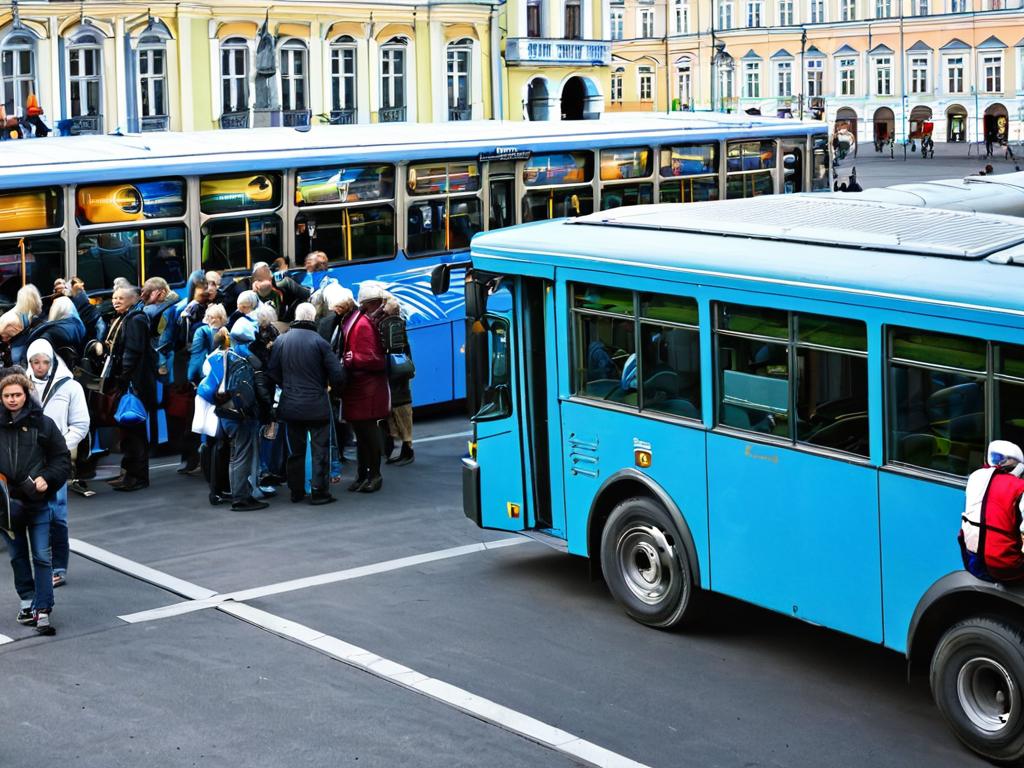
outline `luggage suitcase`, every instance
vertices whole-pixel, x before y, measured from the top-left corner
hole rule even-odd
[[[231,451],[231,440],[226,436],[215,438],[207,437],[205,442],[200,446],[200,465],[202,474],[209,486],[209,499],[211,504],[215,505],[230,502],[231,498],[229,471],[229,467]]]

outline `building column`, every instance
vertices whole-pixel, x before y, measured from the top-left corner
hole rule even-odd
[[[128,69],[124,47],[119,43],[124,39],[125,33],[124,16],[118,16],[115,21],[113,46],[104,45],[105,52],[109,47],[113,47],[114,57],[114,79],[109,85],[105,83],[105,87],[114,87],[116,95],[115,111],[109,120],[105,118],[104,131],[108,132],[119,127],[127,129],[128,113],[127,90],[129,86]]]
[[[356,52],[357,94],[356,93],[357,123],[366,124],[371,122],[371,113],[378,108],[377,91],[376,87],[377,79],[377,71],[371,51],[376,49],[375,43],[365,36],[357,41]]]
[[[432,116],[423,115],[424,119],[439,122],[448,120],[447,96],[446,45],[441,22],[432,20],[428,24],[428,34],[430,77]]]

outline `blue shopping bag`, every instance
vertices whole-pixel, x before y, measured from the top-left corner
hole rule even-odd
[[[117,424],[123,426],[127,426],[145,423],[148,419],[148,415],[145,407],[140,398],[134,393],[133,389],[130,385],[128,391],[122,395],[115,412],[114,419]]]

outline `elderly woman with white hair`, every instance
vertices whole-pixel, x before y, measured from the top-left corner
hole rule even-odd
[[[259,326],[257,311],[260,305],[259,295],[254,290],[246,290],[239,294],[236,304],[238,310],[233,314],[230,326],[230,332],[233,345],[243,354],[248,354],[250,346],[256,339],[259,332]]]
[[[341,346],[343,337],[342,326],[345,318],[356,309],[356,302],[352,291],[345,287],[337,284],[333,284],[324,288],[324,302],[328,313],[318,321],[318,330],[321,336],[330,343],[332,348],[341,358]]]

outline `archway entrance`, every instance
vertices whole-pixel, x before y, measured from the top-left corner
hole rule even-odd
[[[571,120],[594,119],[599,118],[603,103],[603,99],[596,86],[589,78],[574,76],[565,81],[561,95],[561,120]]]
[[[986,108],[984,115],[984,137],[986,141],[992,141],[1003,143],[1008,140],[1009,126],[1008,113],[1006,107],[1000,103],[995,103]]]
[[[932,132],[932,109],[926,106],[916,106],[911,111],[909,121],[909,139],[919,139],[924,135]]]
[[[549,114],[549,94],[546,78],[539,77],[534,79],[528,84],[526,109],[527,115],[527,119],[531,121],[544,121],[550,119]]]
[[[895,120],[893,110],[887,107],[883,107],[876,110],[873,116],[873,131],[874,141],[879,144],[887,141],[893,138],[895,133]]]
[[[946,119],[947,125],[946,138],[947,142],[956,143],[966,141],[967,111],[963,106],[958,104],[953,104],[946,109]]]
[[[857,135],[858,121],[857,113],[852,108],[846,107],[838,108],[835,121],[834,130],[838,132],[844,129],[848,130],[856,140]]]

